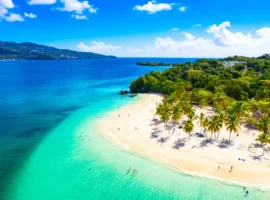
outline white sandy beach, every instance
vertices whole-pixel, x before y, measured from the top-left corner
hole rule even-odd
[[[227,139],[229,134],[223,126],[218,140],[207,144],[204,142],[205,138],[199,138],[194,134],[189,141],[187,133],[177,127],[175,133],[164,143],[158,143],[159,138],[168,136],[168,132],[165,128],[163,123],[155,123],[153,120],[157,103],[161,102],[162,97],[154,94],[139,95],[140,100],[133,104],[120,109],[112,113],[106,118],[101,120],[98,126],[99,133],[109,140],[123,146],[131,151],[147,157],[153,160],[179,168],[189,172],[208,176],[212,176],[223,179],[244,183],[270,185],[270,155],[266,153],[262,156],[262,148],[248,148],[250,144],[255,143],[255,139],[259,133],[257,130],[249,130],[242,125],[238,137],[232,133],[233,145],[226,147],[221,147],[219,142],[223,138]],[[211,116],[211,108],[201,110],[196,107],[196,114],[198,115],[202,112]],[[179,139],[183,139],[183,146],[178,149],[173,148],[174,142]],[[194,123],[195,127],[193,133],[200,132],[201,129],[195,119]],[[151,135],[156,129],[159,134],[158,138],[152,138]],[[233,166],[232,172],[230,172],[231,166]],[[208,137],[211,135],[208,132]]]

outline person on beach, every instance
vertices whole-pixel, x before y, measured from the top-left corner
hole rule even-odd
[[[220,170],[220,166],[218,166],[218,172]]]
[[[233,168],[233,166],[231,166],[231,168],[230,172],[232,172]]]

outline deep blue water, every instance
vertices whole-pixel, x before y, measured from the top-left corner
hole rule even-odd
[[[157,68],[136,66],[135,63],[141,61],[153,61],[175,63],[183,63],[187,61],[193,61],[197,59],[135,58],[120,58],[116,59],[92,60],[73,60],[51,61],[0,61],[0,68],[0,156],[0,199],[4,194],[12,179],[23,166],[33,151],[49,132],[68,116],[75,111],[86,106],[93,105],[100,99],[123,98],[116,94],[122,89],[127,89],[131,81],[137,77],[153,70],[163,70],[166,68]],[[104,91],[104,93],[95,91]]]

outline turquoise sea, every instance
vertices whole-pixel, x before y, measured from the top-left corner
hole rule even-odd
[[[113,143],[106,140],[96,131],[96,124],[100,118],[105,117],[110,111],[134,102],[137,98],[122,97],[116,94],[122,89],[127,89],[131,81],[140,75],[153,70],[164,70],[165,68],[140,67],[134,64],[139,61],[154,61],[176,63],[181,63],[196,60],[194,59],[121,58],[117,59],[91,60],[37,61],[0,61],[0,178],[0,199],[7,200],[65,200],[104,199],[129,200],[136,199],[164,200],[168,199],[195,200],[239,200],[243,199],[260,200],[270,199],[270,193],[248,185],[249,195],[245,196],[243,190],[243,186],[205,178],[189,175],[134,154]],[[129,167],[135,168],[140,172],[134,177],[126,173]]]

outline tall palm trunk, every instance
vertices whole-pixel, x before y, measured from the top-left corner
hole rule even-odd
[[[229,143],[231,140],[231,131],[229,137]]]
[[[206,128],[204,132],[205,132],[206,141],[208,141]]]
[[[169,136],[170,135],[170,131],[169,128],[168,123],[166,123],[166,127],[168,131]]]
[[[176,122],[173,122],[173,126],[174,125],[172,134],[174,134],[175,130]]]
[[[218,139],[220,134],[220,129],[216,138],[217,139]]]

